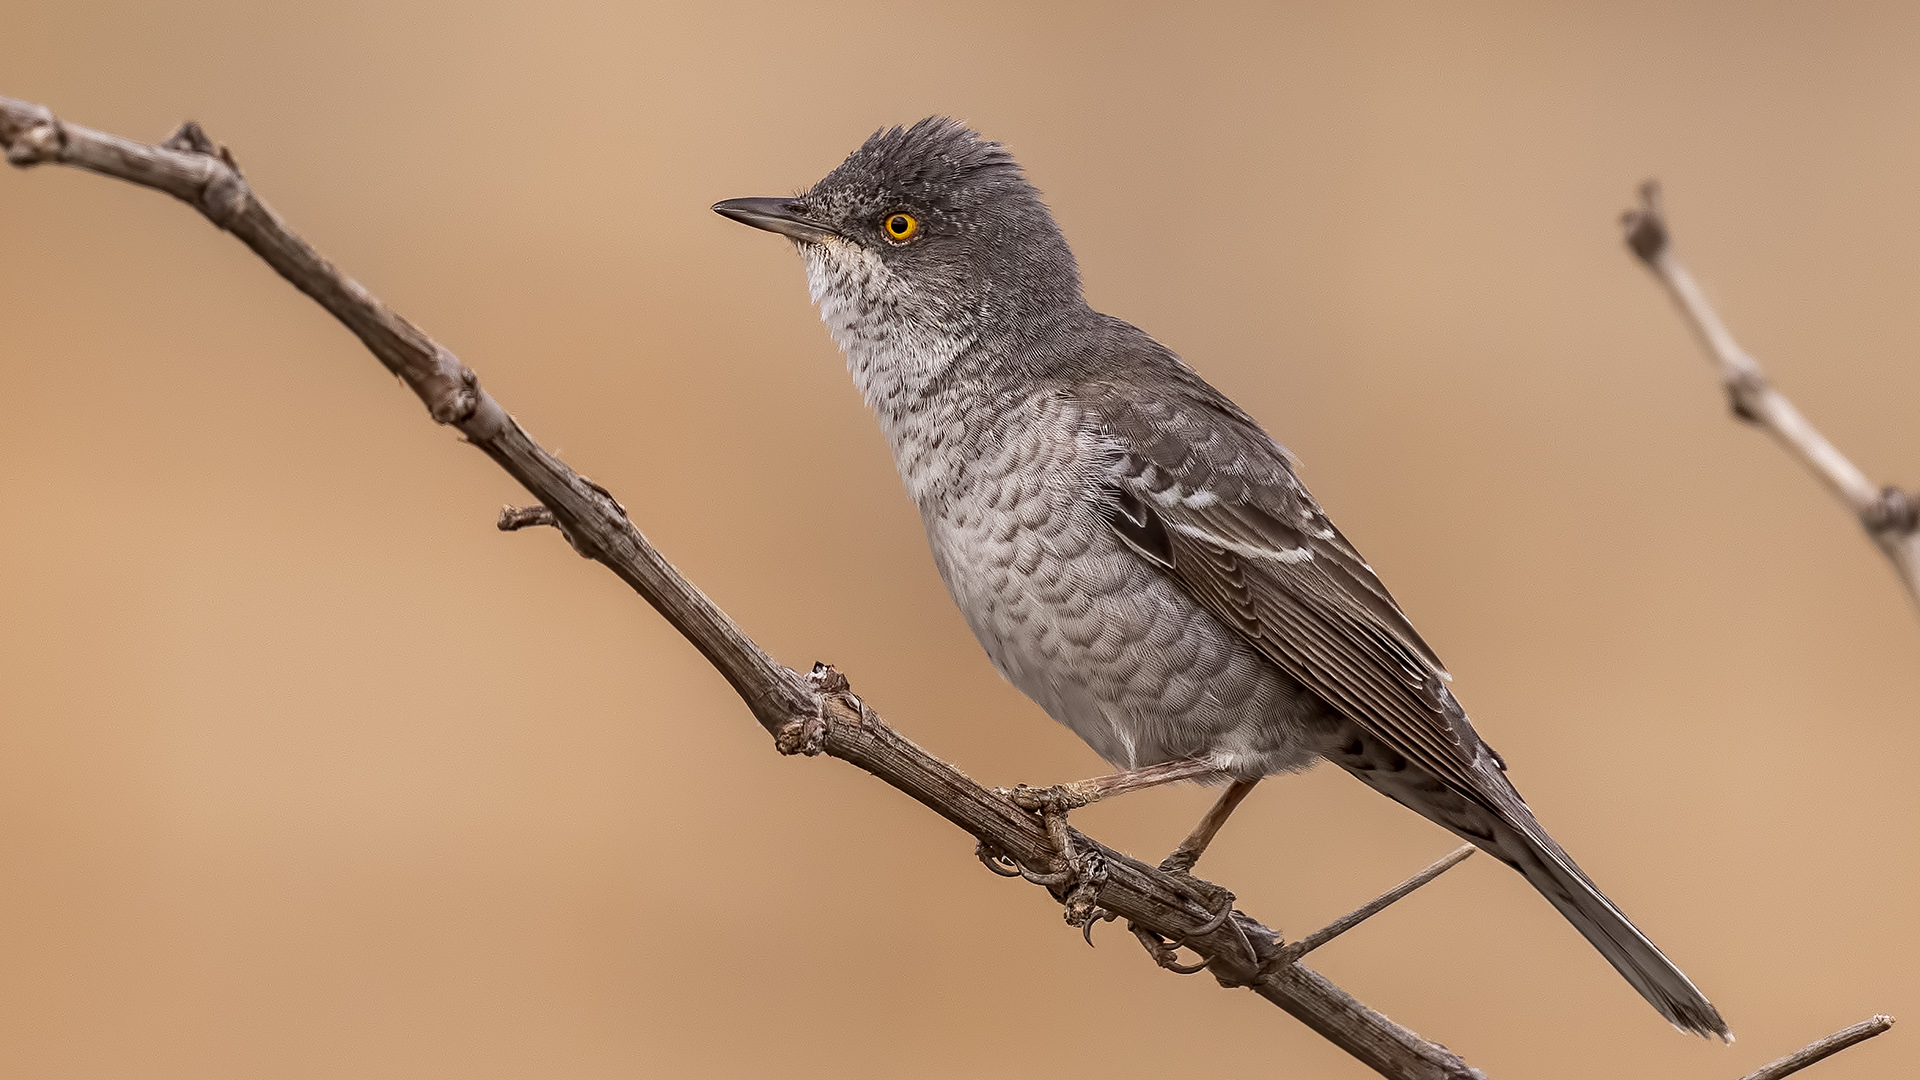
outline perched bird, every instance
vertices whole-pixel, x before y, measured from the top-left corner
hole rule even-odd
[[[718,214],[792,238],[804,261],[812,298],[886,436],[948,590],[995,665],[1016,686],[1123,772],[1072,786],[1080,801],[1179,778],[1230,783],[1218,804],[1166,866],[1186,870],[1253,783],[1324,759],[1518,869],[1668,1021],[1687,1031],[1730,1037],[1716,1008],[1596,887],[1535,819],[1447,686],[1449,675],[1376,576],[1296,477],[1290,455],[1254,420],[1148,334],[1085,303],[1074,256],[1046,206],[1007,150],[955,121],[936,117],[877,133],[802,196],[722,201]]]

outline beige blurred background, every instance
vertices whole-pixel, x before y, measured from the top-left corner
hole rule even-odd
[[[1731,1051],[1675,1034],[1514,874],[1478,859],[1314,958],[1360,998],[1501,1076],[1726,1078],[1878,1010],[1918,1021],[1920,623],[1856,524],[1765,436],[1738,426],[1679,318],[1619,242],[1614,220],[1643,176],[1663,178],[1682,251],[1776,380],[1872,477],[1920,486],[1920,10],[1909,4],[1182,5],[1176,13],[1099,6],[182,3],[5,0],[0,93],[47,103],[71,121],[153,141],[190,116],[232,147],[261,194],[330,257],[465,358],[535,435],[620,496],[659,547],[785,662],[835,661],[898,728],[989,784],[1070,780],[1101,763],[997,678],[948,603],[880,439],[815,317],[787,245],[709,214],[717,198],[786,193],[812,182],[876,127],[946,111],[1007,142],[1057,209],[1097,305],[1145,326],[1271,426],[1455,672],[1459,691],[1548,826],[1721,1007],[1741,1039]],[[615,1077],[1362,1076],[1361,1068],[1257,998],[1162,973],[1113,925],[1090,952],[1038,890],[986,874],[961,833],[843,763],[779,758],[721,681],[643,603],[552,535],[493,531],[511,482],[424,413],[339,326],[188,209],[152,192],[53,168],[0,175],[0,1072],[29,1078]],[[1248,910],[1292,933],[1308,931],[1451,848],[1450,837],[1332,770],[1263,785],[1207,860]],[[1134,796],[1075,817],[1108,842],[1157,859],[1208,799],[1192,788]],[[1821,1077],[1895,1077],[1920,1067],[1920,1032],[1902,1029],[1820,1067]]]

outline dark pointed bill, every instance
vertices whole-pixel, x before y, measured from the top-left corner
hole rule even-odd
[[[797,207],[797,200],[786,198],[739,198],[716,203],[712,208],[716,213],[735,221],[806,242],[820,242],[838,235],[833,229],[802,214]]]

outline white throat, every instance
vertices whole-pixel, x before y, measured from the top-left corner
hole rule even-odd
[[[975,335],[941,315],[904,280],[890,271],[876,254],[856,244],[834,241],[804,248],[810,293],[831,335],[846,355],[853,379],[871,407],[884,415],[889,408],[910,407],[909,398],[916,398],[975,340]]]
[[[963,403],[952,398],[962,387],[937,387],[940,377],[977,339],[971,329],[940,318],[905,281],[891,272],[876,254],[854,243],[832,242],[802,245],[811,296],[828,330],[845,355],[855,385],[877,417],[893,451],[900,472],[917,501],[937,479],[937,467],[925,451],[937,425],[949,419],[940,414]]]

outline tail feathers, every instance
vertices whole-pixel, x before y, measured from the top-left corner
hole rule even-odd
[[[1672,962],[1609,901],[1540,825],[1489,757],[1486,768],[1475,768],[1484,781],[1482,799],[1470,801],[1439,781],[1413,770],[1381,769],[1364,754],[1328,755],[1362,781],[1471,842],[1520,872],[1662,1016],[1682,1031],[1734,1041],[1718,1011]]]
[[[1516,868],[1570,922],[1659,1013],[1680,1030],[1732,1042],[1734,1038],[1716,1008],[1672,962],[1608,900],[1522,806],[1523,820],[1494,828],[1495,843],[1488,846],[1489,852]]]

